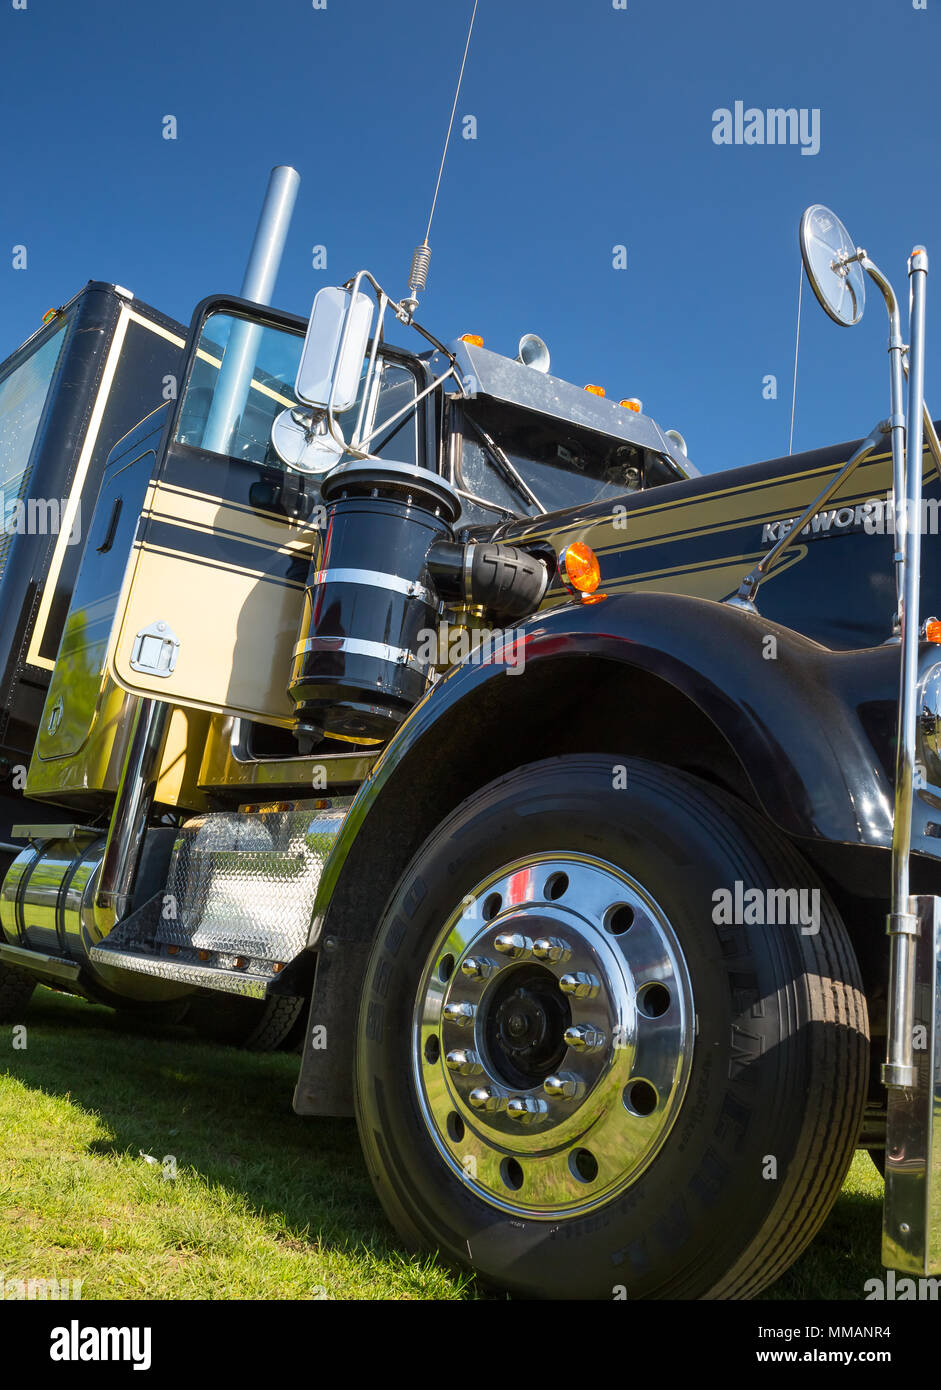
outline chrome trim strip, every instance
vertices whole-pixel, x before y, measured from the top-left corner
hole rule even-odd
[[[343,583],[353,583],[390,590],[418,599],[435,608],[438,602],[429,589],[415,581],[411,581],[400,576],[366,569],[337,567],[321,569],[312,576],[311,584],[322,584],[330,582]]]
[[[81,968],[79,964],[68,959],[0,942],[0,959],[11,966],[27,970],[33,974],[65,982],[76,982]]]
[[[383,643],[363,639],[334,637],[307,638],[295,646],[292,654],[294,658],[312,652],[341,652],[369,657],[397,665],[405,665],[423,675],[427,674],[427,667],[418,661],[411,651]]]

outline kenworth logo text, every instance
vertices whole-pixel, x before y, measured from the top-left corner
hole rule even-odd
[[[897,508],[890,493],[884,498],[871,498],[857,505],[841,507],[818,513],[800,532],[804,536],[826,535],[841,531],[849,531],[860,527],[869,535],[895,535],[896,518],[909,517],[908,530],[918,529],[922,535],[938,535],[941,498],[922,498],[918,507],[904,500]],[[799,517],[765,523],[762,530],[761,544],[771,544],[790,533]]]
[[[868,534],[894,534],[894,513],[891,501],[887,503],[881,499],[870,499],[853,506],[845,506],[819,512],[801,531],[801,535],[810,537],[861,528]],[[761,544],[772,544],[791,532],[800,517],[799,516],[764,523],[761,535]],[[927,511],[927,505],[923,502],[923,509]]]

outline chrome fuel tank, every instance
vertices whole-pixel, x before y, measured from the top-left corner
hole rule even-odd
[[[88,952],[103,939],[95,923],[94,902],[106,840],[104,831],[69,825],[43,827],[45,837],[32,839],[12,863],[0,889],[0,942],[45,956],[70,960],[82,967],[76,990],[113,1003],[116,997],[138,1001],[171,999],[187,992],[178,986],[92,962]]]

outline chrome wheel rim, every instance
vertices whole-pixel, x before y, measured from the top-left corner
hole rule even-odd
[[[450,915],[429,956],[418,991],[412,1026],[411,1066],[422,1119],[443,1160],[479,1198],[503,1211],[544,1219],[587,1212],[613,1199],[638,1179],[666,1140],[681,1107],[692,1059],[694,1018],[692,992],[685,960],[667,916],[638,882],[610,863],[584,855],[562,852],[521,858],[498,869],[475,887]]]

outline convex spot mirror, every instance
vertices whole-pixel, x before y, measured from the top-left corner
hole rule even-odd
[[[332,402],[333,414],[339,414],[351,408],[357,399],[365,356],[373,321],[374,302],[368,295],[340,287],[325,287],[315,296],[302,351],[295,387],[297,397],[307,404],[324,409]]]
[[[821,205],[812,205],[804,212],[800,226],[800,241],[802,260],[811,286],[819,302],[831,319],[843,326],[853,326],[862,319],[865,303],[865,273],[858,260],[849,261],[857,255],[857,249],[845,227],[832,211]]]
[[[328,428],[325,414],[318,415],[303,408],[290,408],[281,412],[274,420],[271,433],[272,444],[282,462],[296,471],[307,474],[324,475],[332,469],[343,454],[342,432],[336,422],[332,433]]]

